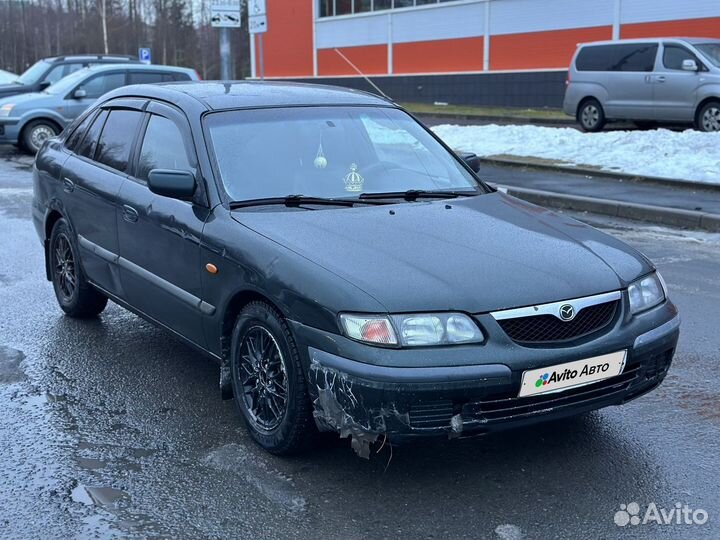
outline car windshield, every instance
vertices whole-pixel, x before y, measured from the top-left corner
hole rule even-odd
[[[362,194],[415,190],[432,191],[465,191],[474,195],[480,188],[479,183],[440,143],[412,118],[401,110],[385,107],[301,107],[226,111],[207,115],[205,122],[224,187],[232,200],[239,201],[300,194],[307,196],[329,198],[355,198]]]
[[[42,77],[50,65],[50,64],[42,59],[34,64],[18,77],[15,82],[24,85],[33,85]]]
[[[51,94],[63,94],[71,91],[88,76],[90,72],[90,68],[83,68],[63,78],[59,81],[46,89],[45,92]]]
[[[705,57],[713,63],[716,67],[720,67],[720,42],[708,42],[710,43],[699,44],[695,44],[696,48],[702,52]]]

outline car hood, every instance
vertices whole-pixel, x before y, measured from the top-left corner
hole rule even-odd
[[[0,84],[0,98],[21,94],[28,92],[28,89],[23,85],[11,83],[9,84]]]
[[[649,261],[626,244],[577,221],[500,193],[468,198],[382,206],[310,211],[233,211],[233,218],[263,236],[291,250],[352,283],[373,297],[391,312],[458,310],[473,313],[552,302],[621,289],[634,279],[652,270]],[[304,276],[297,276],[299,284]]]
[[[6,97],[0,94],[0,104],[8,103],[12,103],[17,106],[21,106],[25,104],[31,104],[33,108],[37,107],[39,108],[45,106],[46,103],[54,103],[57,101],[57,97],[46,93],[24,93],[22,94]]]

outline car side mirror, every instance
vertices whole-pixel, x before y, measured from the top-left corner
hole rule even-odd
[[[87,97],[87,92],[83,89],[76,89],[74,92],[72,97],[75,99],[82,99]]]
[[[51,83],[47,81],[44,81],[39,84],[39,91],[42,91],[46,89],[51,86]]]
[[[476,173],[480,171],[480,159],[475,153],[467,152],[457,152],[458,156]]]
[[[686,71],[691,71],[695,72],[699,71],[699,68],[697,62],[693,59],[685,59],[682,63],[682,69]]]
[[[196,181],[193,173],[185,170],[159,169],[154,169],[149,172],[147,181],[150,191],[158,195],[178,199],[188,199],[194,194],[196,187]]]

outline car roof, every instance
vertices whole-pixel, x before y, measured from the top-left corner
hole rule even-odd
[[[55,63],[65,61],[91,61],[112,63],[133,62],[137,62],[138,58],[133,55],[119,55],[86,53],[88,54],[67,55],[63,56],[47,57],[43,59],[48,62]]]
[[[194,82],[179,82],[148,85],[131,85],[112,92],[108,97],[116,98],[124,96],[157,98],[180,104],[181,98],[190,98],[195,103],[200,102],[206,109],[215,110],[288,106],[349,105],[390,105],[387,99],[362,91],[326,85],[288,82],[235,81],[196,81]]]
[[[714,38],[682,37],[669,36],[667,37],[635,38],[635,39],[608,40],[578,43],[578,47],[586,46],[605,45],[630,44],[637,43],[647,43],[664,42],[668,41],[673,42],[683,42],[691,44],[714,42],[720,43],[720,39]]]
[[[109,63],[90,66],[82,69],[87,73],[94,73],[108,71],[127,69],[131,69],[135,71],[174,72],[180,72],[195,73],[191,68],[150,64],[134,63]]]

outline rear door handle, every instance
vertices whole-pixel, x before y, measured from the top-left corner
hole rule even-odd
[[[664,83],[666,80],[665,76],[658,76],[656,80],[660,83]]]
[[[75,185],[73,181],[66,177],[64,178],[63,179],[63,190],[68,193],[70,193],[74,191]]]
[[[139,215],[137,211],[132,207],[128,205],[123,205],[123,219],[128,222],[137,222]]]

